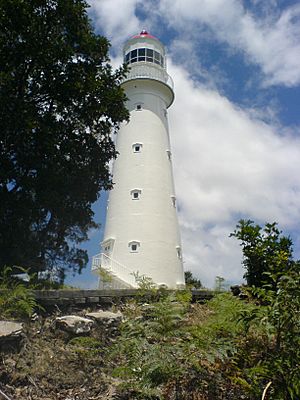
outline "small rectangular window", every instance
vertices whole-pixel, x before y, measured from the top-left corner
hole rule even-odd
[[[139,56],[138,59],[138,61],[144,61],[147,59],[145,57]]]
[[[141,110],[142,108],[141,104],[139,104],[136,106],[136,110]]]
[[[130,243],[129,241],[128,247],[129,245],[130,252],[138,252],[140,246],[140,242],[136,241],[131,241]]]
[[[131,52],[131,57],[132,59],[137,57],[137,49],[136,49],[132,51]]]
[[[142,148],[143,145],[140,143],[134,143],[132,146],[134,154],[135,153],[141,152]]]
[[[130,191],[132,200],[138,200],[140,199],[141,191],[140,189],[134,189]]]

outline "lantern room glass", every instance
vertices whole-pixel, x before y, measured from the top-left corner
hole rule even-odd
[[[124,62],[128,64],[134,63],[137,62],[151,62],[161,66],[162,67],[164,67],[164,57],[158,52],[152,49],[144,48],[139,48],[131,51],[126,54],[124,58]]]

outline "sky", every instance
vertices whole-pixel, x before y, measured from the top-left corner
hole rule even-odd
[[[122,46],[127,39],[145,29],[163,42],[167,50],[168,72],[174,80],[175,90],[175,102],[168,111],[173,159],[174,174],[185,269],[193,272],[206,287],[214,287],[215,276],[222,276],[230,284],[242,282],[244,271],[242,264],[242,252],[237,240],[229,237],[240,219],[250,219],[263,226],[267,222],[277,222],[285,235],[290,235],[294,243],[294,257],[300,259],[300,5],[298,1],[282,0],[89,0],[89,16],[96,32],[107,37],[111,43],[111,62],[116,67],[122,63]],[[105,219],[106,197],[105,193],[94,206],[96,220],[102,223],[101,229],[90,232],[90,241],[84,245],[91,256],[98,253]],[[90,274],[90,264],[81,276],[69,277],[69,283],[83,287],[95,287],[96,279]]]

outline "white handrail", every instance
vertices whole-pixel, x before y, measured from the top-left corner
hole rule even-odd
[[[104,253],[100,253],[93,257],[92,266],[92,271],[98,270],[102,268],[111,275],[124,282],[134,288],[138,287],[134,276],[132,271],[124,265],[113,259]]]

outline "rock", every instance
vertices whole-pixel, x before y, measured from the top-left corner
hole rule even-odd
[[[18,322],[10,321],[0,321],[0,339],[10,337],[17,337],[21,335],[23,330],[23,324]]]
[[[92,319],[84,318],[79,316],[71,315],[66,315],[68,316],[57,317],[55,320],[55,326],[60,329],[76,334],[79,334],[86,333],[90,332],[95,323]]]
[[[23,324],[18,322],[12,321],[7,321],[3,320],[1,321],[0,322],[0,349],[3,350],[10,350],[14,351],[19,349],[19,346],[20,342],[24,335],[23,334]]]
[[[94,320],[99,324],[110,326],[118,326],[122,321],[123,317],[122,313],[118,311],[117,313],[112,312],[108,311],[98,310],[99,311],[87,313],[85,317],[90,318]]]

